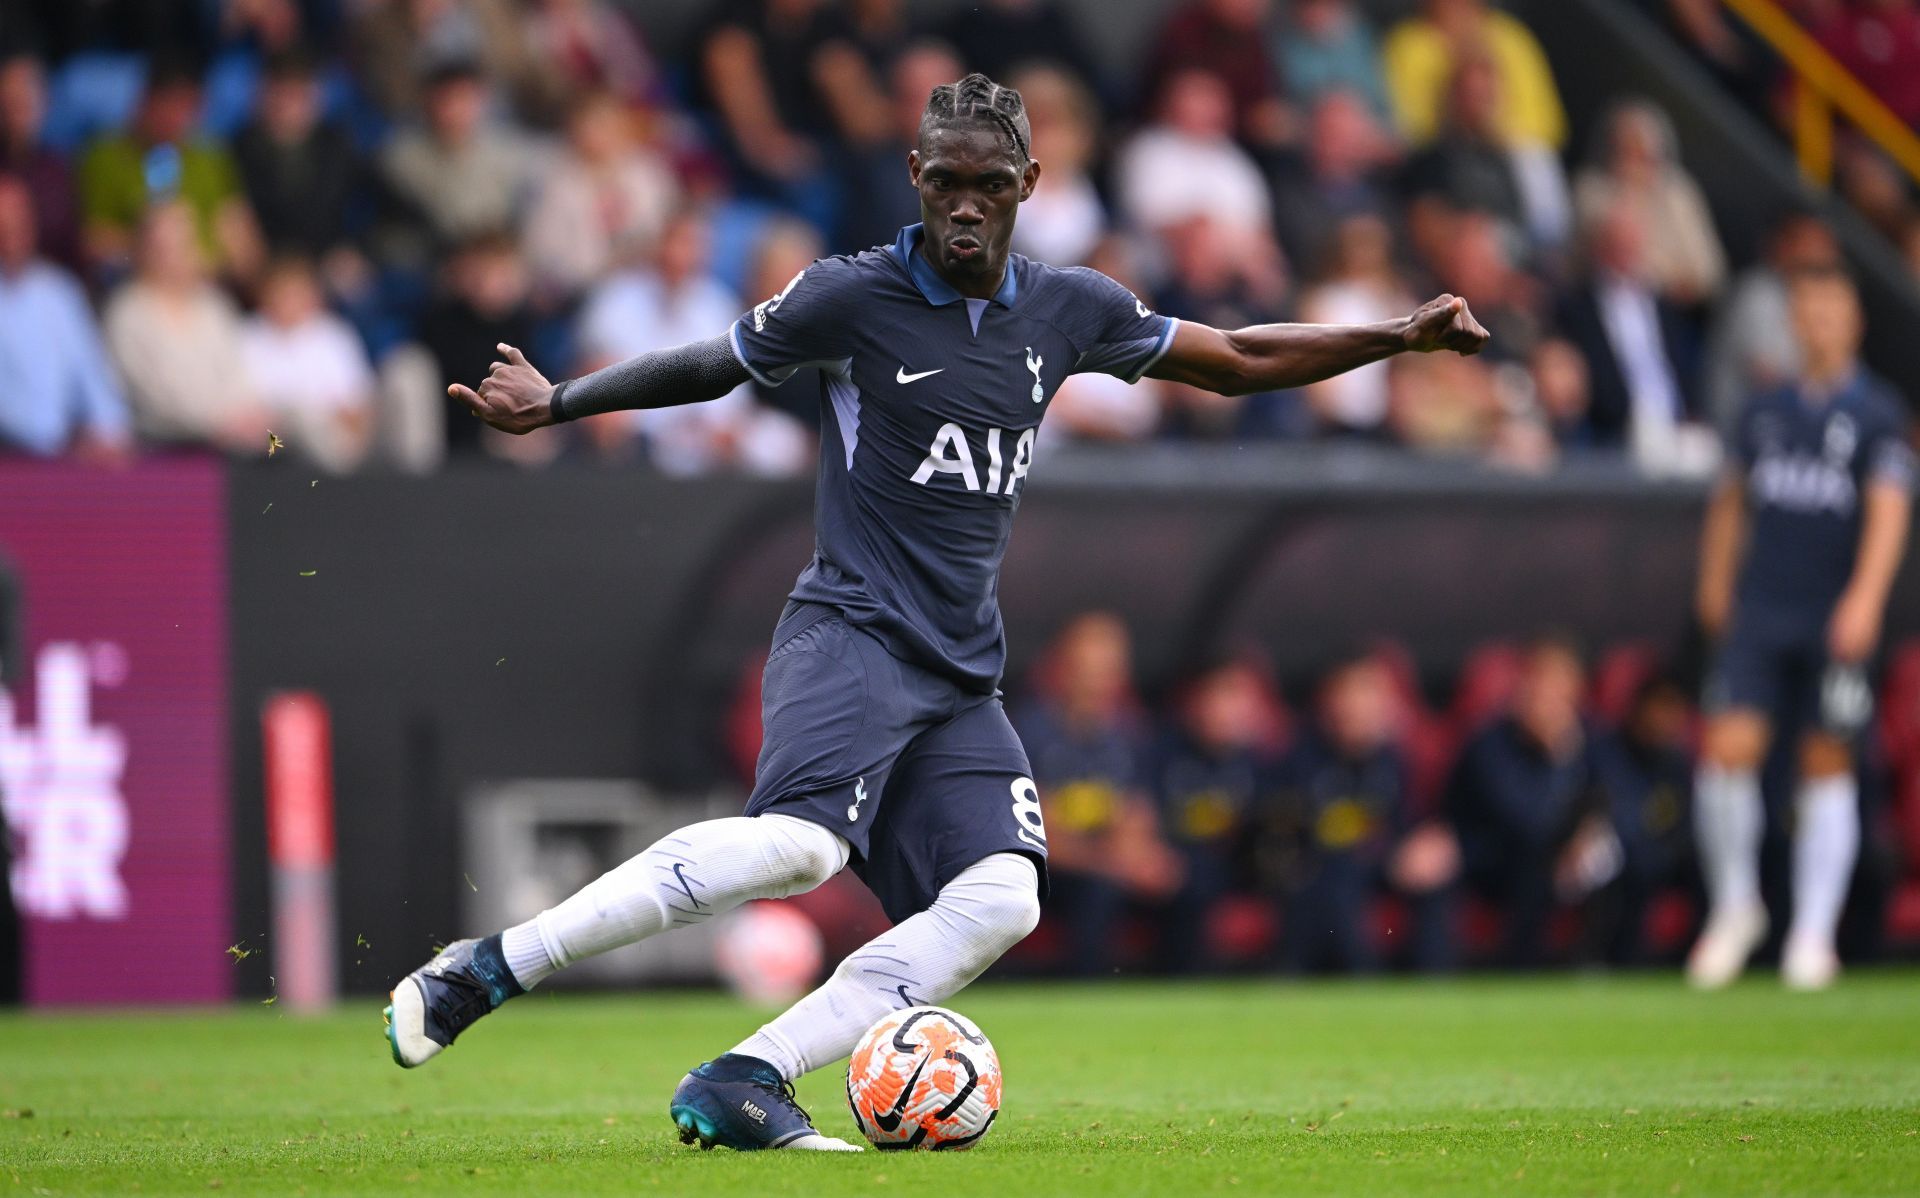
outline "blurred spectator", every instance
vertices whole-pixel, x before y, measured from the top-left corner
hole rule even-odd
[[[1279,788],[1259,810],[1258,862],[1264,883],[1278,891],[1282,902],[1281,964],[1291,973],[1325,968],[1367,972],[1379,963],[1372,928],[1373,904],[1393,842],[1408,818],[1407,768],[1396,740],[1395,697],[1385,667],[1369,655],[1355,655],[1334,665],[1321,680],[1314,721],[1282,763]]]
[[[1396,362],[1390,375],[1389,425],[1397,441],[1424,454],[1478,455],[1494,444],[1503,419],[1502,397],[1489,359],[1418,355]]]
[[[1428,214],[1422,252],[1436,290],[1470,298],[1475,316],[1495,337],[1482,356],[1496,362],[1526,362],[1545,334],[1552,313],[1541,310],[1546,306],[1541,283],[1522,269],[1512,240],[1492,214],[1471,210],[1457,211],[1438,205],[1436,218]]]
[[[1887,156],[1863,139],[1843,137],[1839,142],[1836,158],[1837,190],[1862,216],[1886,238],[1897,243],[1916,213],[1906,177]]]
[[[72,270],[82,268],[78,196],[71,166],[64,156],[46,145],[42,138],[47,103],[45,73],[39,60],[23,52],[0,60],[0,171],[16,176],[28,189],[38,221],[40,254]]]
[[[837,15],[839,28],[816,48],[812,69],[814,83],[832,118],[830,134],[838,149],[860,155],[893,144],[899,124],[888,83],[908,40],[901,0],[845,0]]]
[[[326,309],[313,263],[301,257],[282,257],[271,262],[262,276],[259,313],[248,319],[241,332],[241,354],[248,377],[264,401],[275,431],[292,453],[335,473],[357,468],[367,454],[372,426],[373,374],[364,349],[350,325]]]
[[[1380,68],[1379,54],[1372,28],[1349,0],[1293,0],[1286,18],[1270,39],[1271,52],[1281,65],[1286,89],[1297,100],[1309,106],[1331,93],[1347,92],[1364,100],[1375,120],[1386,121],[1392,117]]]
[[[133,278],[118,289],[105,308],[105,339],[126,385],[141,436],[154,442],[213,446],[237,454],[259,456],[267,450],[267,414],[248,375],[240,343],[240,316],[232,302],[211,280],[196,238],[192,210],[182,201],[159,204],[149,212],[139,231]]]
[[[794,218],[775,218],[766,223],[755,245],[746,290],[746,300],[754,303],[781,293],[794,278],[825,254],[825,247],[815,227]],[[815,367],[804,367],[777,388],[767,387],[756,381],[748,383],[758,403],[793,417],[817,433],[821,423],[822,388]],[[757,704],[752,710],[754,721],[759,719]]]
[[[1561,901],[1582,901],[1619,871],[1620,847],[1611,825],[1594,742],[1579,709],[1585,681],[1581,656],[1571,644],[1549,637],[1529,646],[1508,712],[1467,742],[1449,783],[1445,804],[1460,838],[1466,877],[1474,889],[1496,907],[1505,921],[1502,963],[1522,967],[1540,964],[1546,951],[1550,917]]]
[[[1477,454],[1492,450],[1498,458],[1518,451],[1518,465],[1537,466],[1537,454],[1503,444],[1503,437],[1512,431],[1513,390],[1503,386],[1499,366],[1527,362],[1544,335],[1540,287],[1511,261],[1510,242],[1493,216],[1479,212],[1454,210],[1437,202],[1414,227],[1432,276],[1433,290],[1471,297],[1475,316],[1493,332],[1494,340],[1480,356],[1407,355],[1395,360],[1390,374],[1389,423],[1399,441],[1426,452]],[[1531,450],[1551,449],[1536,441]]]
[[[919,195],[909,179],[907,154],[917,146],[920,122],[933,87],[959,79],[965,70],[949,47],[929,40],[908,47],[894,58],[889,75],[891,89],[885,105],[889,120],[887,136],[870,141],[851,154],[851,173],[842,215],[839,243],[852,249],[891,243],[900,228],[920,221]],[[1017,228],[1026,226],[1031,210],[1032,200],[1022,207]],[[1052,183],[1052,162],[1047,162],[1048,188]]]
[[[668,163],[659,155],[634,143],[631,114],[611,92],[590,92],[577,100],[567,121],[567,143],[559,159],[546,170],[530,209],[525,230],[526,253],[540,282],[562,295],[573,295],[602,278],[617,262],[649,249],[679,201],[679,185]]]
[[[444,248],[485,233],[510,227],[531,176],[526,147],[512,133],[488,122],[486,83],[474,62],[457,61],[435,68],[425,93],[425,124],[400,131],[382,148],[381,167],[390,189],[406,208],[411,237],[398,254],[401,262],[419,261],[429,250]]]
[[[1310,110],[1303,155],[1288,155],[1277,163],[1272,182],[1276,224],[1283,248],[1310,261],[1322,257],[1333,240],[1336,226],[1353,216],[1386,213],[1395,209],[1389,170],[1397,160],[1399,148],[1356,93],[1334,90],[1319,97]]]
[[[1286,280],[1270,241],[1230,228],[1200,213],[1164,231],[1172,272],[1158,296],[1165,314],[1230,330],[1278,320],[1286,297]],[[1212,439],[1299,432],[1287,423],[1287,401],[1272,394],[1230,396],[1179,384],[1169,384],[1168,431],[1183,436]]]
[[[1502,126],[1501,84],[1491,59],[1475,54],[1462,56],[1446,89],[1445,121],[1431,145],[1408,161],[1403,188],[1416,206],[1438,200],[1454,208],[1488,213],[1502,221],[1516,247],[1554,248],[1566,239],[1569,203],[1565,178],[1556,156],[1539,146],[1529,150],[1514,144]]]
[[[708,272],[710,230],[702,215],[684,210],[669,220],[650,263],[618,272],[591,293],[580,315],[579,334],[583,370],[591,370],[647,352],[709,338],[728,328],[743,308],[738,298]],[[812,465],[812,440],[792,416],[755,404],[750,387],[743,385],[721,398],[698,404],[605,415],[582,421],[588,436],[603,454],[618,455],[637,435],[643,437],[651,460],[668,474],[688,475],[732,468],[766,475],[799,474]]]
[[[472,64],[475,73],[505,85],[518,94],[540,86],[537,76],[553,68],[533,58],[514,0],[381,0],[355,6],[348,34],[349,54],[358,81],[389,120],[402,121],[418,116],[438,71],[452,64]]]
[[[1617,205],[1626,205],[1646,237],[1641,268],[1647,282],[1669,302],[1686,309],[1709,303],[1724,286],[1727,266],[1711,212],[1698,186],[1678,161],[1674,130],[1665,112],[1646,100],[1628,100],[1615,107],[1603,130],[1600,152],[1579,177],[1575,193],[1576,211],[1583,227]]]
[[[1304,293],[1300,306],[1303,321],[1327,323],[1369,323],[1405,316],[1416,307],[1409,290],[1396,271],[1392,255],[1392,235],[1384,220],[1377,216],[1357,215],[1340,222],[1333,237],[1328,268],[1322,279]],[[1390,399],[1391,366],[1383,360],[1302,389],[1322,432],[1374,437],[1384,433]]]
[[[1764,258],[1737,275],[1719,309],[1708,343],[1704,373],[1705,413],[1722,432],[1730,430],[1748,396],[1785,385],[1799,370],[1799,348],[1789,313],[1787,280],[1797,271],[1841,265],[1839,245],[1824,221],[1810,212],[1788,214],[1774,226],[1767,238]]]
[[[1153,759],[1150,782],[1166,839],[1183,864],[1181,883],[1162,908],[1160,948],[1162,965],[1173,973],[1192,972],[1214,964],[1206,930],[1208,913],[1223,896],[1240,885],[1245,871],[1244,850],[1255,809],[1269,797],[1275,780],[1273,771],[1280,733],[1279,716],[1263,670],[1251,659],[1236,656],[1213,663],[1190,681],[1176,704],[1175,725],[1166,733]]]
[[[1164,95],[1180,75],[1200,70],[1218,77],[1227,90],[1231,111],[1229,130],[1247,145],[1258,148],[1279,146],[1293,138],[1293,117],[1285,102],[1274,61],[1268,53],[1273,0],[1184,0],[1153,38],[1144,75],[1143,95],[1152,100]]]
[[[486,377],[502,343],[525,349],[535,340],[536,322],[530,303],[527,268],[510,236],[491,232],[471,239],[456,249],[443,269],[442,288],[422,319],[418,337],[437,365],[440,384],[459,380],[473,386]],[[468,453],[485,446],[495,452],[533,462],[559,451],[557,437],[495,438],[468,410],[443,392],[447,446],[454,453]]]
[[[1698,890],[1692,832],[1692,794],[1694,763],[1690,734],[1695,713],[1686,690],[1671,678],[1652,677],[1640,686],[1618,733],[1607,741],[1600,759],[1614,825],[1621,838],[1624,857],[1619,883],[1608,895],[1616,906],[1592,931],[1595,950],[1615,965],[1639,964],[1646,955],[1646,915],[1651,900],[1664,890],[1678,885]]]
[[[123,456],[128,446],[128,416],[118,384],[111,371],[84,290],[67,271],[37,256],[35,218],[30,188],[22,178],[0,172],[0,363],[5,363],[6,385],[0,388],[0,450],[46,457],[69,453],[88,460],[112,460]]]
[[[299,253],[318,258],[346,245],[348,226],[365,181],[364,165],[347,132],[321,119],[321,90],[314,64],[301,55],[277,55],[267,65],[254,120],[235,139],[234,152],[241,178],[268,248],[277,253]]]
[[[814,72],[817,52],[843,30],[822,0],[727,0],[702,40],[698,56],[706,103],[716,112],[731,166],[749,191],[798,203],[815,222],[825,224],[832,218],[832,198],[820,174],[826,161],[823,141],[834,132],[829,106],[819,93]]]
[[[1178,864],[1158,837],[1152,810],[1143,797],[1146,735],[1133,701],[1131,642],[1125,625],[1107,612],[1087,612],[1072,619],[1045,652],[1034,699],[1020,706],[1015,721],[1033,769],[1049,834],[1050,913],[1067,925],[1070,969],[1084,976],[1102,975],[1111,967],[1119,925],[1130,896],[1150,900],[1167,894],[1179,879]]]
[[[1043,164],[1044,178],[1033,194],[1021,207],[1014,235],[1015,250],[1057,266],[1082,265],[1108,230],[1108,213],[1090,174],[1099,139],[1099,111],[1093,95],[1064,69],[1035,64],[1011,77],[1011,84],[1021,93],[1032,129],[1032,155]]]
[[[627,106],[662,101],[666,91],[657,67],[630,17],[605,0],[534,0],[526,5],[524,48],[528,59],[537,67],[527,76],[534,94],[528,97],[535,110],[529,114],[545,123],[555,122],[577,107],[578,97],[591,93],[606,93]]]
[[[1616,447],[1632,443],[1637,455],[1671,439],[1675,428],[1690,418],[1688,336],[1679,313],[1645,282],[1645,231],[1632,208],[1608,209],[1595,216],[1587,234],[1588,274],[1564,301],[1560,325],[1586,357],[1592,377],[1588,424],[1595,444]]]
[[[260,263],[258,239],[241,195],[238,172],[227,150],[195,132],[201,94],[197,73],[178,59],[158,59],[150,65],[145,91],[131,129],[96,140],[83,156],[79,174],[86,244],[91,261],[113,272],[124,264],[135,234],[150,204],[178,198],[191,214],[203,258],[243,278]]]
[[[1195,68],[1170,75],[1161,93],[1155,120],[1133,136],[1121,152],[1114,181],[1121,205],[1131,222],[1156,234],[1192,217],[1203,216],[1251,245],[1268,240],[1271,201],[1259,167],[1232,138],[1233,114],[1231,93],[1218,75]]]
[[[1666,0],[1668,20],[1680,37],[1719,78],[1725,87],[1755,112],[1765,112],[1777,75],[1776,61],[1769,47],[1742,21],[1734,18],[1720,0]]]
[[[1167,395],[1174,385],[1145,376],[1131,385],[1113,375],[1091,372],[1069,376],[1056,392],[1038,436],[1036,456],[1049,451],[1054,445],[1066,440],[1113,441],[1141,440],[1153,435],[1159,425]],[[1086,265],[1129,287],[1144,302],[1153,303],[1138,280],[1133,258],[1136,240],[1116,234],[1108,236],[1092,249]]]
[[[1562,149],[1567,137],[1566,117],[1545,54],[1531,32],[1516,17],[1488,6],[1485,0],[1424,0],[1421,14],[1406,18],[1390,30],[1383,47],[1383,67],[1401,133],[1416,144],[1432,139],[1439,132],[1445,92],[1463,53],[1489,57],[1497,76],[1505,145]]]
[[[202,43],[210,56],[203,82],[204,99],[199,117],[206,134],[227,142],[254,113],[264,62],[297,52],[308,42],[300,0],[217,0],[218,14]]]
[[[1590,443],[1588,415],[1591,404],[1591,377],[1586,358],[1571,342],[1559,337],[1544,339],[1536,348],[1528,365],[1536,408],[1556,444],[1563,447],[1587,447]]]
[[[1105,97],[1104,76],[1064,4],[1057,0],[981,0],[957,9],[942,29],[943,40],[953,46],[969,70],[977,70],[995,79],[1009,78],[1021,66],[1036,63],[1057,64],[1072,73],[1079,81]]]

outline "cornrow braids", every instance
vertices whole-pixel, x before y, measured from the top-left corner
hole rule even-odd
[[[996,83],[984,75],[976,72],[955,83],[938,85],[932,91],[922,119],[923,132],[928,125],[943,125],[968,120],[989,120],[1004,131],[1023,164],[1030,159],[1029,143],[1030,127],[1022,98],[1017,90]]]

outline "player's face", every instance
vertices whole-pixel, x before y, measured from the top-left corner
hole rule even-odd
[[[1022,165],[1003,133],[991,123],[961,128],[928,129],[920,148],[909,154],[910,177],[920,196],[928,253],[933,265],[965,295],[979,290],[989,297],[1001,279],[1010,245],[1018,205],[1031,194],[1039,174],[1039,163],[1030,160]]]
[[[1859,304],[1850,285],[1838,279],[1807,279],[1795,281],[1790,293],[1790,311],[1796,334],[1811,370],[1817,373],[1827,373],[1850,362],[1857,351],[1862,331]]]

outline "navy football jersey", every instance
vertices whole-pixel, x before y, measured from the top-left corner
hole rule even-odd
[[[1824,626],[1854,570],[1862,523],[1862,493],[1869,484],[1881,480],[1909,489],[1916,470],[1904,406],[1887,385],[1861,370],[1832,397],[1823,401],[1792,385],[1757,395],[1741,414],[1731,451],[1745,477],[1750,532],[1736,593],[1740,616],[1789,630],[1813,632]]]
[[[991,300],[963,298],[919,253],[924,231],[916,224],[903,230],[894,245],[817,261],[731,327],[733,351],[757,381],[775,387],[804,365],[820,367],[823,441],[816,504],[816,551],[789,597],[832,606],[877,637],[897,656],[945,675],[970,690],[992,692],[1006,660],[996,586],[1014,515],[1032,460],[1035,433],[1057,387],[1071,373],[1106,372],[1133,382],[1166,352],[1177,322],[1151,312],[1124,287],[1089,268],[1058,269],[1011,254],[1002,287]]]

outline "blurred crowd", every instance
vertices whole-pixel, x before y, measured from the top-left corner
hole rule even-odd
[[[1920,0],[1783,0],[1783,6],[1819,47],[1909,127],[1920,131]],[[1792,75],[1768,45],[1717,0],[1639,0],[1643,6],[1653,10],[1741,101],[1790,139],[1797,120]],[[1842,124],[1834,148],[1834,185],[1840,194],[1897,249],[1911,273],[1920,278],[1920,211],[1911,182],[1879,147]]]
[[[445,383],[483,378],[501,341],[519,346],[554,379],[716,332],[819,255],[885,243],[918,213],[903,164],[930,87],[979,69],[1022,90],[1045,179],[1019,218],[1016,248],[1060,265],[1088,263],[1122,280],[1161,312],[1218,325],[1387,319],[1440,290],[1467,295],[1496,338],[1483,357],[1418,356],[1374,365],[1296,392],[1225,398],[1169,383],[1077,376],[1057,396],[1044,440],[1345,438],[1542,470],[1568,454],[1627,452],[1651,470],[1705,471],[1716,457],[1713,431],[1749,393],[1793,371],[1782,272],[1840,258],[1833,235],[1814,217],[1784,212],[1760,260],[1732,263],[1660,108],[1629,97],[1591,128],[1570,129],[1548,60],[1527,26],[1488,0],[1418,0],[1384,21],[1358,0],[1177,0],[1137,63],[1103,64],[1060,0],[982,0],[921,24],[900,0],[717,0],[669,57],[614,0],[11,0],[0,33],[0,356],[11,368],[0,402],[0,450],[108,461],[178,444],[255,457],[278,445],[324,469],[429,469],[453,455],[519,462],[649,460],[665,471],[795,474],[811,469],[818,387],[749,387],[697,408],[612,415],[524,438],[497,437],[444,397]]]
[[[1150,707],[1136,690],[1128,629],[1113,615],[1093,611],[1070,620],[1034,670],[1013,712],[1042,796],[1051,847],[1049,915],[1028,956],[1086,975],[1145,969],[1177,973],[1242,968],[1308,971],[1445,970],[1465,965],[1628,965],[1677,960],[1691,942],[1702,909],[1691,814],[1697,717],[1690,691],[1643,646],[1619,645],[1591,660],[1575,642],[1555,636],[1484,646],[1465,662],[1439,703],[1431,703],[1405,652],[1390,644],[1364,646],[1331,660],[1291,706],[1257,650],[1225,655],[1199,666]],[[1892,701],[1889,719],[1910,721],[1914,703]]]

